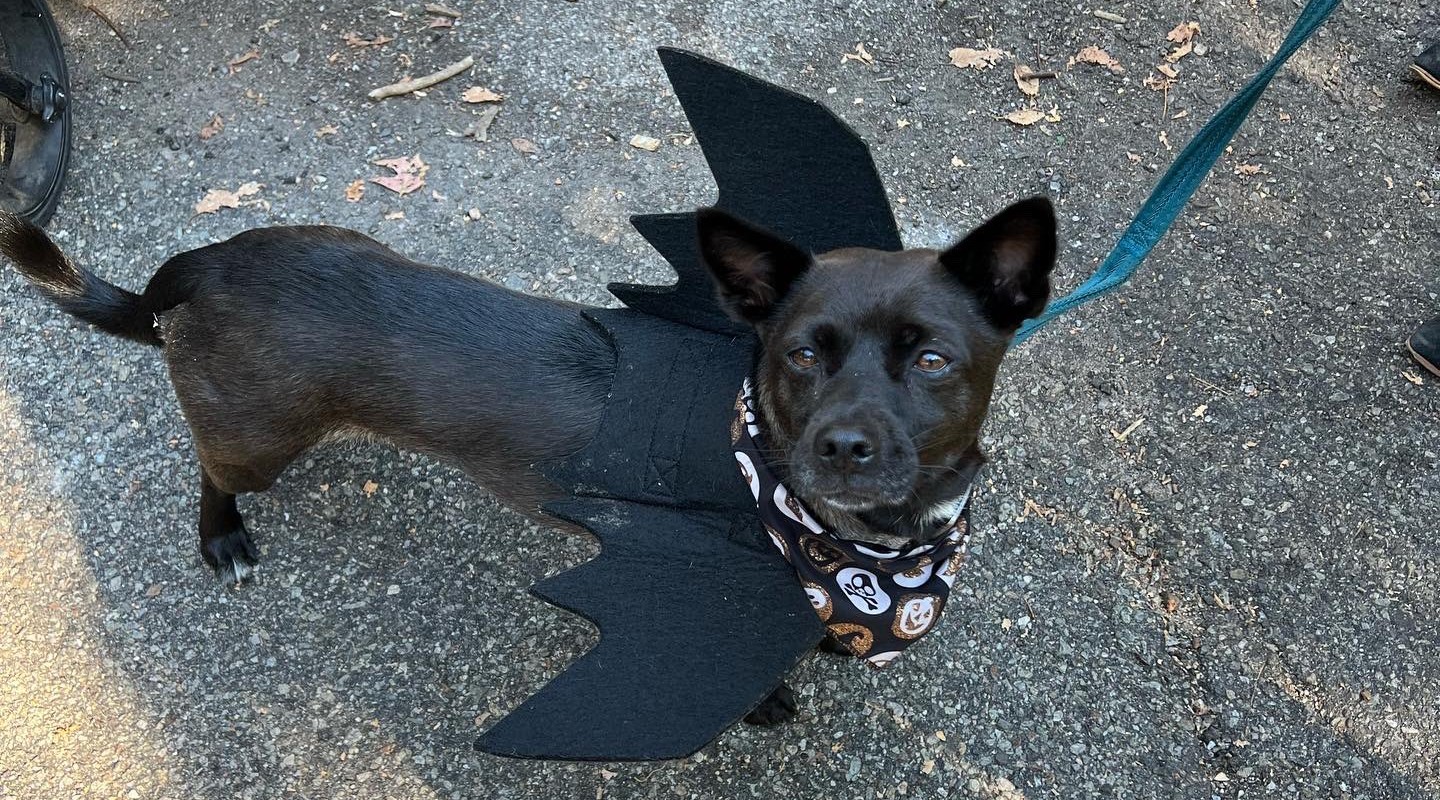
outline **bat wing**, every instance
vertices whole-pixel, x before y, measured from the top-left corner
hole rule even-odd
[[[774,232],[814,254],[843,247],[863,247],[891,251],[903,248],[891,207],[867,146],[853,129],[818,102],[693,53],[662,47],[658,53],[709,165],[718,190],[717,206]],[[675,269],[678,282],[666,287],[612,283],[610,291],[632,309],[694,327],[725,333],[738,328],[714,303],[712,284],[699,259],[693,212],[633,216],[632,224]]]
[[[789,669],[822,639],[823,629],[787,563],[775,553],[754,519],[718,512],[687,511],[623,501],[590,498],[562,501],[546,510],[585,527],[599,538],[603,550],[594,560],[537,584],[532,590],[547,601],[589,619],[600,628],[601,642],[479,738],[477,748],[496,755],[587,760],[644,760],[682,758],[706,745],[766,697]]]

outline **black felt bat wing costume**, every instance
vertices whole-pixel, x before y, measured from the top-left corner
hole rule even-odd
[[[711,281],[699,257],[692,212],[636,216],[631,222],[677,271],[674,286],[613,285],[609,288],[628,308],[591,310],[585,315],[611,339],[617,353],[616,372],[599,434],[584,450],[544,472],[573,496],[545,509],[594,533],[602,548],[597,558],[534,586],[537,596],[595,622],[602,637],[597,645],[481,737],[476,748],[498,755],[583,760],[641,760],[685,757],[703,747],[764,699],[825,633],[788,563],[775,551],[758,521],[754,499],[737,473],[730,437],[737,391],[753,365],[756,341],[750,330],[730,320],[716,304]],[[692,53],[661,48],[660,57],[714,175],[720,208],[762,225],[812,253],[854,246],[894,251],[902,246],[886,195],[865,144],[849,127],[818,103]]]

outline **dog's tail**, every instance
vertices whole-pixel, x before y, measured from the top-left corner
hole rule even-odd
[[[110,334],[159,347],[163,343],[154,328],[152,315],[144,310],[141,296],[107,282],[69,260],[40,227],[12,213],[0,211],[0,255],[10,260],[39,292],[66,312]]]

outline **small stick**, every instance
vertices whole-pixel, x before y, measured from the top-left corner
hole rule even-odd
[[[474,63],[473,57],[468,56],[460,61],[432,74],[418,78],[399,82],[377,88],[369,92],[367,96],[371,99],[377,100],[406,94],[425,89],[456,76],[472,67]]]
[[[132,44],[117,24],[106,14],[93,4],[86,3],[84,7],[95,15],[106,24],[118,37],[127,49],[134,49]]]
[[[424,8],[426,13],[446,17],[453,19],[459,19],[462,15],[459,11],[437,3],[427,3]]]
[[[102,69],[99,73],[103,76],[110,79],[126,83],[142,83],[141,79],[132,76],[113,73]]]

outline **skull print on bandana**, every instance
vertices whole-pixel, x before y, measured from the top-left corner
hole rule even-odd
[[[943,526],[944,533],[936,542],[901,552],[843,540],[828,534],[798,498],[767,469],[756,440],[761,436],[748,378],[736,400],[737,417],[730,431],[740,472],[756,501],[760,517],[772,542],[796,571],[800,584],[828,632],[859,658],[877,669],[891,662],[905,648],[935,628],[957,573],[966,558],[969,535],[967,495],[955,517]]]

